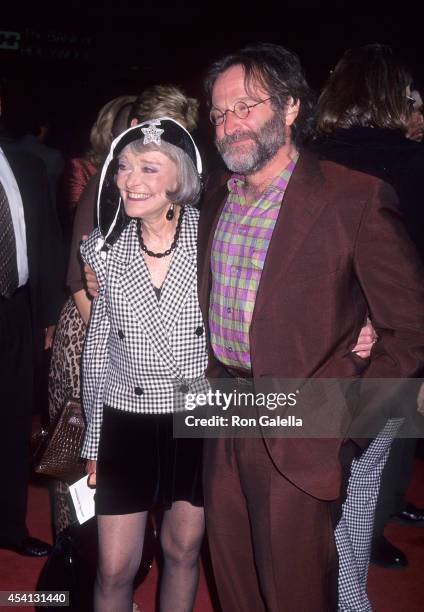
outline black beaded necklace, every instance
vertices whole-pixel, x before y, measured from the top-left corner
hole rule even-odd
[[[175,233],[171,245],[165,252],[161,253],[155,253],[148,249],[145,244],[142,235],[142,224],[141,219],[137,219],[137,232],[140,248],[144,252],[151,257],[162,258],[167,256],[171,254],[171,252],[175,250],[177,246],[181,229],[182,222],[184,209],[184,206],[182,206],[180,212],[176,227]]]

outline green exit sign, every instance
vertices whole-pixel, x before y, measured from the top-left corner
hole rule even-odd
[[[12,31],[0,31],[0,51],[10,51],[15,52],[22,57],[31,57],[49,60],[88,60],[93,42],[91,35],[55,30],[51,30],[43,31],[30,28],[26,28],[20,32]]]
[[[14,51],[19,50],[21,38],[21,34],[19,32],[7,31],[0,31],[0,49],[5,50],[10,50]]]

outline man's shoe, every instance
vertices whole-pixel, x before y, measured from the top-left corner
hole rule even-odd
[[[393,569],[402,569],[408,566],[408,561],[404,553],[393,545],[383,536],[373,539],[370,563],[376,566]]]
[[[28,556],[37,557],[41,557],[46,556],[50,553],[52,549],[51,545],[33,537],[28,536],[23,539],[21,543],[17,544],[13,544],[5,542],[0,540],[0,548],[11,550],[21,555]]]
[[[408,503],[404,510],[392,516],[390,519],[391,522],[395,522],[400,524],[418,527],[424,527],[424,508],[417,508],[414,504]]]

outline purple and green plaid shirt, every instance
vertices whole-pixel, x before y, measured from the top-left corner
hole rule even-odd
[[[228,182],[229,193],[218,223],[213,242],[211,259],[212,285],[209,321],[212,347],[216,357],[225,365],[251,369],[249,330],[257,292],[268,247],[286,188],[297,161],[297,155],[266,190],[259,200],[250,205],[246,204],[244,189],[244,176],[234,174]]]

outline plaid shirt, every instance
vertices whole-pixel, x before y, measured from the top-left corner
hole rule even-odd
[[[211,267],[212,271],[212,286],[209,321],[212,347],[217,358],[226,365],[251,369],[249,330],[261,275],[269,244],[287,185],[297,162],[297,155],[266,190],[259,200],[250,205],[246,204],[244,189],[244,176],[234,174],[228,182],[229,193],[216,229],[212,247]]]

